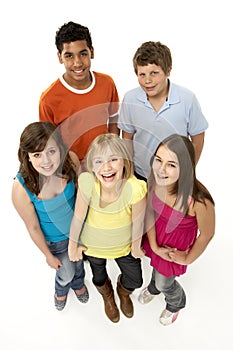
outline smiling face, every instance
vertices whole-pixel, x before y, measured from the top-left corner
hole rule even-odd
[[[156,65],[157,64],[149,64],[145,66],[137,66],[137,73],[138,81],[141,87],[146,93],[148,97],[157,97],[165,95],[167,95],[168,89],[168,78],[170,74],[170,69],[167,74],[165,74],[161,67]]]
[[[120,180],[122,180],[123,176],[124,162],[123,158],[118,155],[114,154],[110,148],[108,147],[104,153],[100,154],[97,151],[93,156],[93,171],[95,175],[100,182],[103,187],[107,189],[115,189]]]
[[[63,44],[63,49],[61,53],[58,52],[58,57],[61,64],[64,64],[66,71],[64,75],[65,81],[71,86],[78,89],[85,89],[89,87],[91,83],[90,69],[91,65],[91,60],[94,56],[94,49],[90,49],[87,45],[86,40],[79,40],[72,42]]]
[[[31,153],[28,153],[29,160],[36,171],[42,175],[47,176],[47,177],[53,175],[57,170],[60,164],[60,152],[59,148],[57,144],[53,138],[50,138],[47,143],[43,151],[39,151]]]
[[[163,145],[161,145],[157,151],[155,156],[153,162],[152,166],[156,183],[157,185],[162,186],[166,186],[168,187],[175,184],[179,178],[179,174],[180,172],[179,168],[179,164],[177,156],[174,152],[170,151],[167,146]]]

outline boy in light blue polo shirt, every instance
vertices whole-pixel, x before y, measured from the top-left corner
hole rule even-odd
[[[134,68],[140,86],[127,92],[123,99],[118,124],[118,128],[122,130],[122,134],[123,138],[129,140],[129,145],[132,152],[135,170],[135,175],[139,178],[146,180],[149,174],[150,168],[150,159],[158,145],[164,138],[174,133],[190,137],[193,143],[195,150],[197,163],[201,154],[204,142],[204,135],[205,131],[208,127],[208,123],[201,110],[198,100],[191,91],[187,89],[172,83],[169,78],[172,67],[172,60],[171,53],[168,47],[158,42],[149,41],[142,44],[137,50],[133,59]]]

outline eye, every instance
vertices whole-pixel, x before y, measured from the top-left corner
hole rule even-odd
[[[66,58],[64,59],[69,59],[73,57],[73,55],[71,54],[67,54],[63,56]]]
[[[93,164],[96,165],[102,164],[102,160],[98,159],[97,159],[93,161]]]
[[[172,168],[176,168],[176,165],[172,163],[169,163],[168,166]]]
[[[154,76],[158,74],[158,72],[154,71],[150,73],[152,74],[150,75]]]
[[[49,150],[48,154],[50,155],[54,155],[56,153],[56,149],[52,149],[50,150]]]
[[[34,158],[38,158],[42,155],[39,153],[34,153],[33,156]]]
[[[157,158],[154,158],[154,162],[159,163],[161,163],[161,159]]]

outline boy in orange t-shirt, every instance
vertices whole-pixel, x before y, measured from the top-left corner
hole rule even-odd
[[[117,127],[117,120],[119,105],[119,96],[113,79],[108,75],[91,71],[91,61],[94,57],[94,50],[90,33],[88,28],[76,23],[70,21],[59,28],[56,34],[55,40],[59,62],[65,66],[65,73],[49,86],[41,95],[39,105],[39,117],[40,121],[48,121],[59,127],[63,138],[70,150],[76,154],[81,162],[84,158],[88,148],[93,139],[100,134],[110,132],[119,134],[119,130]]]

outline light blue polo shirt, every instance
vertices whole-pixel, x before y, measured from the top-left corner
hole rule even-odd
[[[208,123],[202,112],[198,101],[195,95],[189,90],[183,87],[177,85],[170,82],[170,86],[167,100],[164,103],[159,112],[156,112],[148,100],[145,92],[140,86],[127,92],[124,96],[121,106],[118,124],[118,128],[128,133],[133,133],[134,165],[135,171],[142,176],[147,178],[150,171],[150,160],[160,142],[167,137],[174,133],[186,136],[193,136],[204,132],[208,127]]]
[[[75,201],[76,197],[76,192],[74,182],[70,181],[66,186],[63,192],[57,196],[53,198],[45,200],[41,200],[34,194],[28,190],[20,173],[15,176],[23,186],[35,208],[41,228],[41,229],[44,234],[46,241],[54,242],[58,242],[66,239],[69,237],[70,227],[74,212]]]

